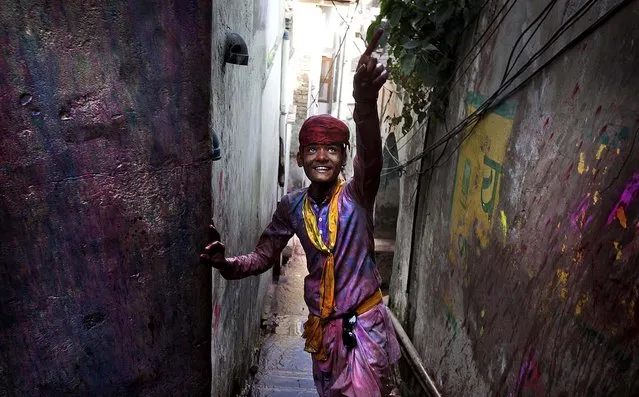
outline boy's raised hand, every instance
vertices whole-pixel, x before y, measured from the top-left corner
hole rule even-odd
[[[356,73],[354,77],[354,87],[353,96],[356,102],[371,103],[376,102],[379,91],[386,81],[388,77],[388,70],[371,55],[376,48],[383,33],[383,29],[377,29],[374,34],[364,53],[360,56]]]
[[[226,263],[225,254],[225,247],[220,241],[221,237],[219,233],[212,222],[209,226],[209,242],[200,255],[200,263],[204,264],[209,265],[215,268],[219,268]]]

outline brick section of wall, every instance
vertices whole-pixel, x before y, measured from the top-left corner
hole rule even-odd
[[[290,164],[289,184],[288,187],[289,191],[303,187],[305,176],[302,169],[297,166],[296,155],[299,149],[299,131],[308,114],[310,82],[309,81],[309,75],[311,68],[311,62],[312,56],[309,54],[300,54],[295,57],[295,61],[297,73],[296,79],[297,83],[294,93],[294,104],[296,107],[296,117],[295,121],[291,126]]]

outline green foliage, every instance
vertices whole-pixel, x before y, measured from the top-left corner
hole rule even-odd
[[[391,119],[391,125],[397,125],[403,120],[403,131],[407,132],[413,125],[413,114],[417,115],[417,122],[420,123],[428,116],[443,114],[446,104],[448,85],[454,65],[455,53],[465,27],[477,11],[472,0],[381,0],[379,17],[368,27],[367,36],[369,40],[376,29],[381,26],[385,31],[381,45],[387,44],[389,51],[389,68],[392,78],[402,93],[404,105],[402,114]]]

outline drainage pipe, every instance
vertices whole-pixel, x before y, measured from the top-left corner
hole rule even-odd
[[[389,308],[387,309],[393,324],[397,336],[401,345],[406,353],[406,357],[407,361],[411,367],[423,389],[427,391],[431,397],[442,397],[438,391],[435,384],[427,372],[416,350],[402,326],[400,322]]]
[[[284,181],[283,186],[278,187],[279,193],[278,200],[287,193],[289,173],[290,153],[289,155],[290,148],[289,139],[287,128],[288,104],[288,87],[287,83],[289,71],[288,71],[290,52],[290,34],[288,30],[284,30],[282,38],[281,64],[280,99],[279,134],[282,153],[280,153],[283,170],[283,177]]]

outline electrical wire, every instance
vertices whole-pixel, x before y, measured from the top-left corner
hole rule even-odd
[[[463,64],[467,57],[471,54],[473,50],[482,40],[487,33],[488,35],[475,55],[461,74],[455,77],[455,72],[451,73],[451,78],[445,83],[444,87],[448,86],[448,90],[442,90],[441,95],[447,94],[461,79],[468,71],[476,58],[481,52],[492,36],[496,33],[503,22],[514,6],[517,0],[515,0],[511,3],[506,12],[501,18],[496,26],[491,30],[496,20],[503,11],[509,4],[509,0],[504,3],[486,29],[475,42],[471,48],[466,54],[458,65]],[[542,11],[518,37],[511,51],[505,71],[504,79],[511,69],[509,68],[516,46],[528,30],[538,22],[537,26],[518,54],[515,62],[519,59],[524,49],[546,18],[557,0],[551,0]],[[591,0],[586,5],[592,6],[596,0]],[[505,84],[503,78],[500,88]],[[449,83],[454,77],[455,80]],[[513,68],[515,63],[512,64]],[[574,17],[576,13],[571,17]]]
[[[400,162],[399,159],[394,156],[391,151],[392,148],[390,148],[386,146],[385,148],[388,153],[393,161],[397,164]],[[385,160],[387,159],[386,157]]]
[[[532,38],[546,19],[554,6],[557,2],[557,0],[551,0],[540,13],[526,28],[517,38],[512,48],[508,58],[501,84],[499,85],[503,85],[509,73],[515,65],[517,61]],[[443,163],[444,164],[448,162],[453,155],[459,148],[468,136],[472,135],[477,125],[476,122],[468,133],[463,135],[456,146],[446,158]],[[526,42],[522,46],[515,60],[511,63],[515,50],[518,44],[529,30],[536,25],[536,26]],[[447,142],[439,157],[432,166],[422,172],[422,173],[441,166],[439,162],[443,155],[447,146],[448,142]]]
[[[342,20],[345,24],[348,24],[344,18],[339,11],[339,10],[336,5],[334,0],[331,0],[331,2],[336,11],[336,12],[338,15]]]
[[[531,23],[518,37],[509,56],[504,72],[502,79],[502,83],[505,81],[507,76],[515,65],[517,61],[532,38],[548,16],[550,12],[554,6],[557,2],[557,0],[551,0],[537,17]],[[523,45],[519,53],[515,59],[511,64],[512,57],[514,53],[514,49],[525,34],[534,24],[538,24],[534,30],[531,34],[528,39]]]
[[[562,48],[541,66],[534,71],[525,79],[515,87],[497,99],[498,96],[517,78],[521,75],[526,68],[553,44],[560,36],[586,13],[594,4],[597,0],[591,0],[586,3],[563,24],[540,50],[535,53],[528,62],[519,69],[516,74],[499,87],[497,91],[469,116],[458,124],[455,128],[426,149],[421,153],[401,164],[397,168],[406,166],[422,158],[463,130],[467,125],[478,120],[487,112],[497,107],[525,85],[561,55],[581,41],[632,1],[633,0],[624,0],[615,6]],[[464,140],[471,134],[467,134],[461,138]]]
[[[329,68],[327,72],[323,78],[320,74],[320,83],[326,81],[333,70],[335,62],[338,59],[341,52],[349,31],[354,18],[357,13],[357,10],[359,6],[359,0],[357,0],[355,6],[353,13],[351,16],[350,20],[347,24],[345,32],[341,40],[339,45],[338,50],[335,55],[334,55]],[[318,101],[319,94],[317,98],[311,94],[312,100],[305,111],[308,112],[311,107]],[[332,4],[336,7],[334,3]]]
[[[493,100],[488,100],[479,107],[489,104],[482,109],[482,112],[477,119],[487,112],[498,106],[528,83],[539,73],[566,51],[581,41],[597,27],[608,19],[613,14],[607,14],[596,22],[565,46],[545,63],[528,76],[527,78],[507,93],[503,95],[497,103]],[[578,20],[577,18],[559,29],[548,43],[529,60],[524,67],[529,65],[544,51],[558,38],[557,33],[562,33]],[[460,147],[462,142],[470,136],[474,130],[474,128],[464,135],[455,149],[456,150]],[[586,11],[597,1],[595,0],[585,4],[583,8],[572,16],[579,14],[582,9]],[[518,74],[508,81],[508,86],[520,74],[518,70]],[[579,15],[580,19],[585,12]],[[614,9],[610,11],[616,11],[619,9]],[[503,90],[499,90],[500,94]],[[495,94],[492,98],[496,98]]]
[[[488,32],[490,32],[495,22],[502,12],[509,4],[510,0],[507,0],[502,6],[484,31],[466,54],[458,64],[459,66],[454,69],[448,81],[444,85],[440,95],[444,95],[452,89],[461,79],[471,67],[477,57],[482,51],[492,37],[498,30],[501,25],[518,0],[515,0],[511,3],[506,12],[492,31],[481,45],[462,73],[457,76],[457,73],[468,57],[474,50]],[[439,100],[443,98],[435,98]]]
[[[493,35],[496,33],[506,17],[510,12],[517,1],[518,0],[513,0],[512,4],[509,0],[507,0],[498,11],[497,13],[480,36],[462,58],[462,59],[453,70],[449,79],[444,83],[443,88],[439,94],[440,96],[434,99],[443,99],[443,95],[449,93],[456,83],[458,83],[470,68],[477,57]],[[460,67],[477,46],[481,43],[485,35],[489,33],[494,26],[492,31],[481,45],[475,55],[461,74],[455,78]],[[474,18],[466,26],[470,26],[476,17],[478,17],[490,0],[486,0],[478,11]],[[397,142],[406,137],[412,129],[422,127],[426,121],[425,121],[418,125],[413,125],[410,130],[399,138]],[[510,5],[496,26],[493,25],[509,4]]]
[[[418,135],[417,132],[421,130],[421,128],[427,123],[425,122],[419,124],[420,128],[413,128],[406,134],[400,137],[401,138],[405,137],[411,132],[414,134],[400,146],[398,148],[397,146],[400,140],[401,139],[397,139],[395,145],[397,148],[397,152],[404,148],[414,137]],[[397,166],[401,163],[398,160],[396,165],[392,167],[382,168],[382,176],[391,174],[401,168]],[[384,172],[389,171],[391,172]]]

